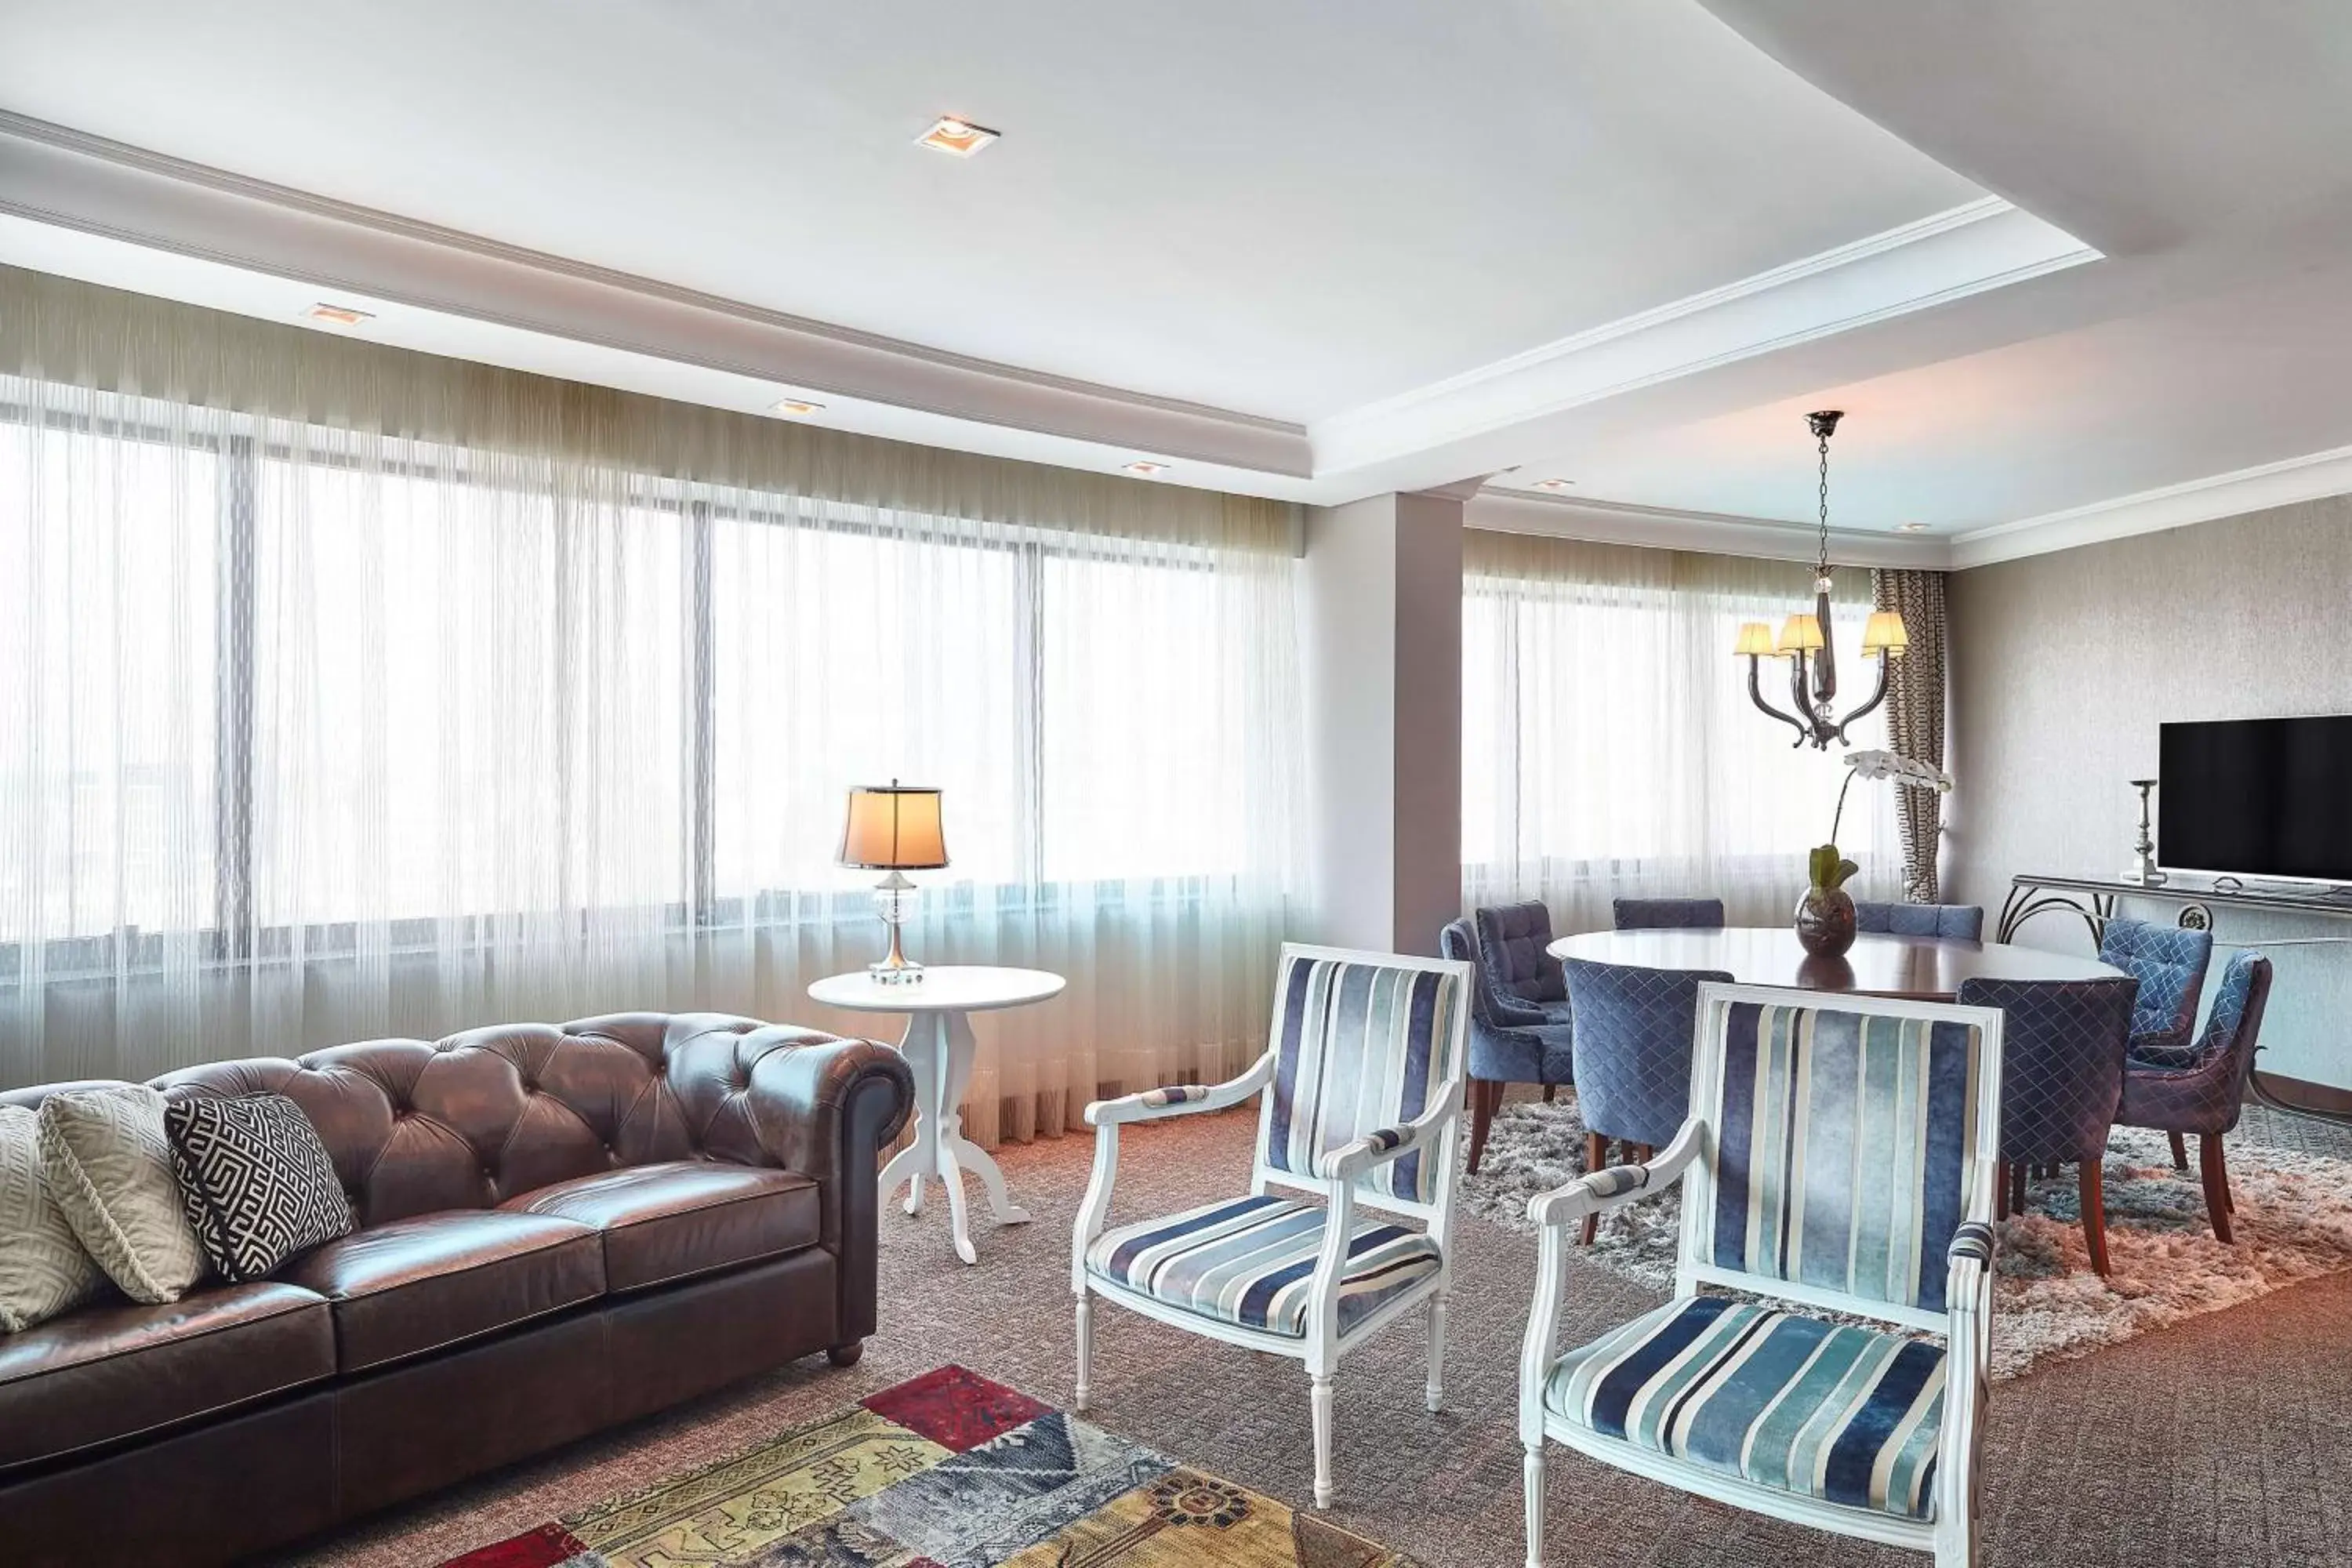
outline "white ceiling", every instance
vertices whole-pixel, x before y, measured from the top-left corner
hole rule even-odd
[[[886,8],[754,2],[253,0],[227,11],[131,0],[0,0],[0,258],[281,319],[322,292],[378,307],[383,340],[744,408],[812,392],[842,426],[1097,468],[1173,455],[1169,479],[1322,502],[1494,473],[1484,505],[1503,526],[1641,534],[1684,512],[1702,530],[1811,516],[1810,407],[1844,406],[1832,494],[1841,524],[1876,533],[1915,519],[1933,531],[1883,541],[1920,559],[2029,547],[2021,521],[2213,516],[2291,469],[2304,487],[2336,481],[2352,409],[2352,12],[2331,1],[2070,0],[1889,7],[1870,0],[1200,0],[1174,8],[1034,0],[1012,7],[901,0]],[[1004,142],[966,163],[908,144],[941,111],[999,127]],[[1578,481],[1567,498],[1496,495],[1556,474]]]
[[[1304,424],[1964,203],[1982,193],[1790,75],[1693,4],[1612,6],[1503,0],[1456,8],[1412,0],[1188,0],[1180,7],[1104,5],[1098,0],[894,0],[887,6],[548,0],[252,0],[226,9],[152,0],[9,0],[0,107],[108,138],[312,193],[836,325],[1111,386]],[[1002,129],[1004,141],[966,163],[913,148],[911,139],[942,111]]]

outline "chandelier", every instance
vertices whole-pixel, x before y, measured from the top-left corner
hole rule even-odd
[[[1748,695],[1760,712],[1792,726],[1798,733],[1792,747],[1809,743],[1825,752],[1832,739],[1843,746],[1847,728],[1877,708],[1887,695],[1891,661],[1907,649],[1908,636],[1899,613],[1880,610],[1868,616],[1861,645],[1863,655],[1879,661],[1875,687],[1869,700],[1840,721],[1832,707],[1838,688],[1831,607],[1833,572],[1829,560],[1828,464],[1829,441],[1843,414],[1840,410],[1810,413],[1807,423],[1818,440],[1820,529],[1812,613],[1791,613],[1775,638],[1769,623],[1748,622],[1740,628],[1734,655],[1748,658]],[[1760,689],[1760,659],[1769,657],[1789,659],[1792,713],[1773,707]]]

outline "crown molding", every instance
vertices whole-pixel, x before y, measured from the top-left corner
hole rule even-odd
[[[1958,533],[1949,540],[1953,567],[1964,569],[2096,543],[2352,492],[2352,447],[2342,447]]]
[[[1988,197],[1531,350],[1429,385],[1317,421],[1307,428],[1319,473],[1342,472],[1465,442],[1627,393],[2102,258],[2099,252],[1999,197]]]
[[[1520,492],[1488,490],[1475,496],[1465,508],[1464,526],[1487,531],[1805,563],[1816,560],[1818,534],[1814,528],[1773,520],[1575,498],[1539,497]],[[1935,537],[1832,530],[1829,537],[1832,564],[1942,570],[1951,564],[1947,541]]]
[[[1115,450],[1303,479],[1312,472],[1311,451],[1299,426],[1036,373],[838,327],[304,193],[0,110],[0,213],[153,250],[472,321],[772,383],[780,391],[813,392],[1098,445]]]

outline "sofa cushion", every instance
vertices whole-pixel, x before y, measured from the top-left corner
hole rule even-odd
[[[588,1226],[553,1217],[492,1211],[444,1211],[365,1228],[313,1250],[283,1271],[283,1279],[328,1298],[333,1316],[340,1368],[347,1373],[371,1368],[499,1331],[594,1298],[604,1289],[602,1237]]]
[[[328,1152],[299,1105],[282,1094],[247,1097],[187,1099],[168,1102],[164,1115],[185,1211],[215,1270],[226,1280],[239,1281],[268,1277],[295,1254],[352,1231],[355,1219]]]
[[[160,1303],[173,1301],[205,1275],[206,1259],[184,1214],[165,1128],[163,1097],[146,1086],[124,1084],[49,1095],[37,1111],[37,1133],[46,1183],[84,1247],[124,1293],[139,1302]]]
[[[265,1281],[194,1290],[173,1303],[107,1305],[84,1309],[0,1340],[0,1468],[52,1458],[223,1411],[255,1399],[334,1375],[334,1338],[327,1302],[315,1293],[282,1283]]]
[[[807,1177],[777,1170],[697,1161],[684,1161],[621,1168],[552,1184],[506,1201],[501,1211],[558,1217],[593,1226],[602,1235],[605,1289],[616,1292],[640,1289],[814,1246],[820,1240],[819,1188]]]
[[[106,1291],[107,1276],[80,1243],[67,1216],[49,1192],[37,1143],[36,1112],[23,1107],[0,1105],[0,1333],[16,1332],[56,1316]]]

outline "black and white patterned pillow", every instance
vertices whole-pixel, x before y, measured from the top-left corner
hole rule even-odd
[[[352,1232],[355,1218],[328,1152],[306,1115],[293,1100],[280,1094],[241,1098],[175,1100],[166,1107],[165,1119],[186,1213],[213,1268],[228,1281],[264,1278],[298,1253]]]

